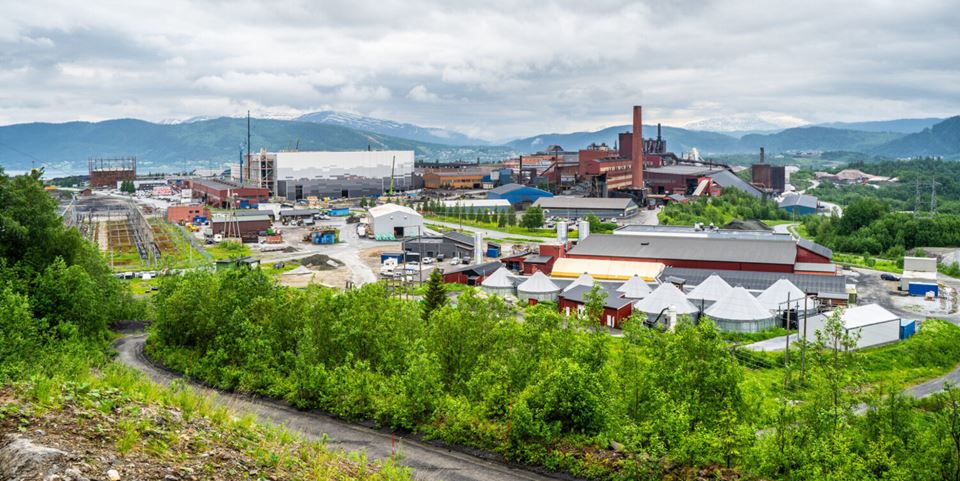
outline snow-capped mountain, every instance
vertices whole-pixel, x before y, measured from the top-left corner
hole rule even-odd
[[[298,116],[295,120],[322,124],[335,125],[417,141],[449,145],[466,146],[488,145],[486,141],[469,137],[459,132],[438,128],[421,127],[416,125],[388,120],[373,118],[350,113],[333,111],[320,111]]]
[[[801,126],[807,124],[801,119],[790,116],[775,114],[767,115],[739,114],[724,117],[707,119],[691,122],[684,125],[685,129],[714,132],[737,133],[770,133],[789,128]]]

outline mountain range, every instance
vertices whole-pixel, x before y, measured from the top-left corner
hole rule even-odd
[[[120,119],[96,122],[34,123],[0,126],[0,166],[7,170],[22,170],[42,164],[50,171],[77,173],[86,171],[86,159],[93,157],[137,156],[141,172],[217,166],[237,160],[246,138],[246,119],[222,117],[213,119],[199,118],[173,123],[154,123],[133,119]],[[397,149],[414,150],[418,159],[442,161],[475,160],[491,161],[544,150],[548,145],[560,145],[569,151],[583,148],[592,143],[605,143],[613,148],[618,133],[631,130],[629,125],[609,127],[598,131],[539,135],[511,141],[504,145],[477,145],[481,141],[456,132],[335,112],[317,112],[293,120],[273,119],[254,119],[251,144],[255,150],[324,150]],[[746,134],[739,138],[722,133],[663,126],[662,133],[670,150],[678,153],[697,148],[702,155],[756,152],[761,146],[771,153],[787,151],[850,151],[889,157],[940,155],[950,159],[960,159],[960,116],[947,119],[908,119],[862,124],[838,124],[789,128],[774,133]],[[656,136],[656,126],[644,125],[644,137]],[[839,127],[860,125],[866,130]],[[913,130],[909,134],[895,130]]]

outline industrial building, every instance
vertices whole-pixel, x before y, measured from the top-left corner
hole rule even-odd
[[[482,189],[484,184],[484,179],[488,174],[479,170],[452,170],[450,171],[432,171],[426,172],[422,175],[425,189]]]
[[[819,203],[817,198],[810,195],[793,193],[785,195],[778,203],[780,209],[782,209],[794,215],[806,215],[817,214]]]
[[[487,199],[506,199],[516,210],[524,210],[541,198],[548,197],[553,197],[552,193],[536,188],[515,183],[511,183],[490,190],[487,194]]]
[[[473,255],[474,251],[474,237],[469,235],[454,231],[450,231],[440,236],[420,236],[404,239],[402,245],[403,251],[421,254],[426,257],[437,257],[442,255],[445,258],[465,257]]]
[[[119,182],[128,181],[133,181],[136,179],[137,161],[135,157],[121,157],[119,158],[92,158],[88,160],[88,169],[91,187],[96,188],[115,188]]]
[[[238,215],[233,213],[229,214],[215,214],[210,221],[210,230],[213,235],[220,235],[226,238],[240,238],[245,242],[256,242],[260,233],[268,230],[272,225],[272,221],[269,215],[261,213],[254,215]]]
[[[759,163],[751,165],[751,177],[753,185],[767,192],[778,194],[785,192],[786,180],[786,170],[784,166],[776,166],[765,163],[765,149],[761,146],[760,151]]]
[[[905,256],[903,263],[903,272],[900,278],[900,282],[899,289],[905,292],[911,292],[911,284],[922,286],[921,290],[916,292],[922,292],[922,295],[929,291],[938,291],[937,268],[937,259],[933,258]]]
[[[376,151],[314,151],[278,152],[274,154],[260,153],[268,160],[275,156],[276,188],[274,194],[292,200],[300,200],[307,197],[334,198],[371,196],[390,191],[391,185],[395,191],[405,191],[418,187],[414,174],[414,151]],[[257,166],[256,157],[252,165]]]
[[[221,181],[208,179],[192,179],[190,182],[193,198],[216,208],[255,208],[259,203],[269,201],[270,194],[268,189],[264,188],[232,184]]]
[[[443,279],[445,283],[458,283],[473,286],[480,286],[488,276],[490,276],[503,267],[499,261],[463,266],[459,266],[449,269],[443,271]]]
[[[384,239],[390,240],[421,235],[423,226],[423,219],[421,215],[411,208],[395,204],[385,204],[368,209],[368,219],[374,237],[379,240]]]
[[[484,212],[493,213],[506,212],[510,209],[511,205],[509,201],[505,199],[460,199],[456,200],[449,200],[441,202],[445,208],[459,208],[469,211],[471,209],[478,212]]]
[[[876,304],[870,304],[846,308],[841,314],[841,321],[844,331],[857,340],[853,349],[860,349],[897,342],[900,338],[900,330],[901,318]],[[816,331],[822,331],[831,313],[825,313],[812,317],[799,319],[799,329],[800,337],[810,342],[816,340]]]
[[[662,279],[670,278],[679,280],[687,286],[698,286],[711,276],[717,276],[723,279],[729,286],[741,286],[753,292],[760,294],[782,279],[787,280],[805,294],[814,296],[818,304],[831,306],[846,305],[849,300],[846,277],[837,275],[793,274],[776,272],[741,271],[667,267],[663,270]],[[696,299],[691,299],[698,307],[701,303]],[[812,298],[807,308],[815,306]],[[804,299],[799,299],[798,304],[802,304]]]
[[[598,321],[609,327],[619,328],[622,322],[632,314],[632,307],[635,300],[622,297],[620,293],[616,291],[617,285],[610,283],[600,283],[602,291],[605,295],[604,300],[603,311]],[[571,285],[560,292],[558,296],[558,307],[565,315],[575,315],[583,310],[587,302],[586,295],[593,289],[593,285],[580,285]]]
[[[726,296],[718,300],[705,310],[703,314],[714,322],[720,330],[731,332],[754,333],[775,327],[777,323],[776,317],[771,311],[767,309],[750,293],[745,288],[738,286],[731,289]]]
[[[637,215],[639,208],[631,198],[594,198],[572,197],[558,197],[544,197],[537,200],[533,205],[541,207],[546,215],[567,218],[582,218],[590,215],[594,215],[602,219],[627,218]]]
[[[194,221],[195,218],[200,217],[206,219],[210,219],[210,210],[206,206],[199,204],[190,204],[186,205],[172,205],[167,208],[166,215],[167,222],[182,224]]]
[[[258,153],[244,154],[244,162],[242,165],[234,164],[231,167],[231,180],[239,183],[245,185],[264,188],[268,190],[271,196],[276,195],[277,189],[277,159],[278,155],[275,153],[268,153],[265,149],[261,149]]]
[[[680,267],[702,269],[795,273],[836,274],[836,266],[831,263],[832,251],[809,241],[799,242],[788,234],[778,234],[766,231],[740,231],[693,227],[629,225],[617,229],[613,234],[593,234],[582,240],[566,254],[567,257],[629,261],[659,262],[671,267]]]

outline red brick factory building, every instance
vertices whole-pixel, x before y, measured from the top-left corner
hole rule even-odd
[[[90,179],[90,185],[94,188],[116,188],[118,182],[127,181],[132,181],[136,179],[136,166],[137,162],[135,157],[123,157],[121,158],[92,158],[88,160],[88,168]]]
[[[190,181],[193,198],[216,208],[255,208],[258,204],[269,201],[270,194],[269,189],[260,187],[242,186],[222,181],[205,179],[195,179]]]

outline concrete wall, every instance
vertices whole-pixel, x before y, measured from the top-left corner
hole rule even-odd
[[[904,265],[903,270],[906,271],[933,272],[937,272],[937,262],[936,258],[920,257],[904,257]]]

